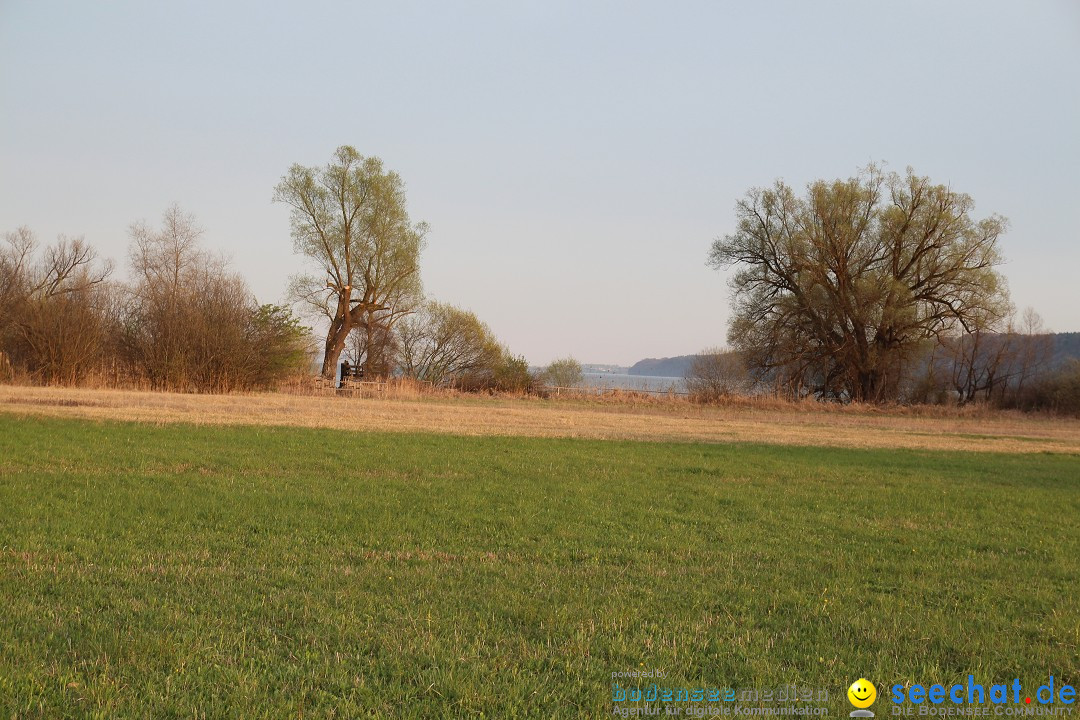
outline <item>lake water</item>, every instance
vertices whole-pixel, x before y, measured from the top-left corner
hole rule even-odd
[[[588,387],[615,389],[666,391],[672,390],[679,392],[685,391],[685,383],[683,378],[621,374],[613,373],[593,373],[585,372],[584,377],[584,384]]]

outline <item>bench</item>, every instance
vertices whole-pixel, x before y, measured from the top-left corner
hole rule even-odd
[[[353,365],[346,361],[340,364],[340,373],[339,388],[344,388],[354,381],[362,380],[364,376],[363,366],[357,365]]]

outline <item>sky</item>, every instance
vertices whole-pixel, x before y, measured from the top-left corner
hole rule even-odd
[[[693,353],[725,342],[730,296],[725,274],[705,266],[711,241],[735,229],[734,204],[750,189],[781,178],[797,189],[816,179],[847,178],[871,161],[901,172],[907,167],[975,198],[977,218],[997,212],[1011,221],[1000,245],[1014,304],[1035,308],[1054,331],[1080,331],[1080,4],[1074,0],[931,2],[673,2],[588,1],[486,2],[71,2],[0,0],[0,233],[29,225],[43,242],[81,234],[124,274],[132,222],[156,222],[173,202],[198,217],[206,245],[227,255],[261,302],[282,302],[289,277],[305,267],[292,248],[287,207],[270,202],[274,186],[292,164],[324,165],[339,144],[380,158],[406,182],[410,215],[431,225],[421,265],[427,295],[475,311],[510,349],[536,366],[570,354],[583,362],[630,364],[640,359]]]

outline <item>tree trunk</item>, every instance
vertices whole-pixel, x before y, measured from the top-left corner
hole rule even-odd
[[[332,380],[336,378],[337,366],[340,356],[344,349],[347,338],[352,328],[352,319],[349,310],[350,293],[346,291],[340,295],[336,315],[329,328],[327,334],[322,371],[322,375],[325,379]]]

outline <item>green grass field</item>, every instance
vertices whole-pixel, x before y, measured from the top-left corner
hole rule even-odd
[[[0,417],[0,717],[266,717],[598,717],[612,714],[612,672],[658,667],[669,685],[747,688],[796,684],[829,689],[831,714],[847,716],[847,685],[862,675],[877,683],[881,698],[895,682],[1006,681],[1080,683],[1080,457],[1063,455],[1006,455],[386,434],[271,428],[162,426]]]

